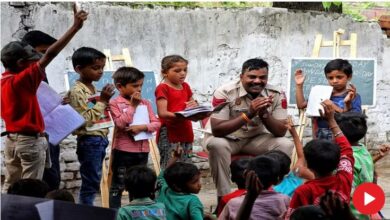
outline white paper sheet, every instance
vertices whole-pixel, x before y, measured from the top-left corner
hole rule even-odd
[[[69,105],[61,105],[62,97],[55,92],[46,82],[42,82],[39,87],[37,91],[37,95],[42,115],[44,119],[45,127],[45,132],[47,132],[49,136],[49,142],[54,145],[57,145],[65,138],[75,130],[85,123],[85,121],[83,117]]]
[[[320,117],[319,109],[324,110],[321,104],[320,103],[325,100],[330,98],[332,93],[333,87],[324,85],[317,85],[312,87],[310,93],[307,107],[306,114],[309,117]]]
[[[129,125],[140,125],[149,124],[150,122],[148,110],[146,105],[138,105],[136,109],[133,118],[133,122]],[[147,140],[153,137],[152,133],[148,132],[141,132],[133,137],[135,141],[143,140]]]

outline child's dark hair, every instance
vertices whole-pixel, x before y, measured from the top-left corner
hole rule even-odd
[[[166,169],[164,173],[164,177],[168,185],[172,190],[177,191],[174,189],[178,189],[182,191],[180,192],[188,192],[188,190],[186,184],[194,178],[195,176],[200,174],[200,172],[196,166],[192,164],[181,162],[176,162],[171,166]]]
[[[49,35],[41,31],[37,30],[33,30],[25,34],[23,38],[22,37],[22,42],[24,42],[30,45],[35,48],[36,47],[42,45],[51,45],[57,41],[56,39]]]
[[[107,57],[101,52],[93,48],[87,47],[81,47],[74,52],[72,56],[72,62],[74,69],[77,66],[85,67],[85,66],[93,64],[97,59],[102,59]]]
[[[182,56],[178,55],[171,55],[164,57],[161,62],[161,71],[162,73],[166,73],[174,64],[174,63],[181,62],[186,62],[184,63],[188,64],[188,60],[184,59]]]
[[[357,112],[347,112],[343,113],[335,114],[335,118],[341,130],[346,137],[350,143],[355,143],[357,142],[364,137],[367,131],[367,125],[366,118],[367,118],[365,114]]]
[[[335,70],[338,70],[343,72],[349,77],[351,76],[353,72],[352,69],[352,65],[347,61],[349,60],[339,59],[335,59],[330,61],[326,64],[326,65],[324,69],[325,74],[327,74]]]
[[[287,154],[279,150],[272,150],[268,152],[263,155],[270,157],[279,162],[280,167],[279,180],[280,181],[282,181],[285,175],[287,175],[290,171],[291,160]]]
[[[246,170],[251,159],[252,158],[241,158],[231,162],[230,166],[231,174],[231,180],[236,183],[239,189],[245,189],[245,182],[244,171]]]
[[[56,200],[72,202],[72,203],[76,203],[75,202],[73,195],[68,191],[64,189],[60,189],[58,190],[54,190],[47,193],[45,198]]]
[[[331,142],[327,140],[320,140],[316,139],[309,142],[305,145],[304,150],[304,155],[307,163],[307,167],[315,172],[321,176],[327,175],[336,169],[340,159],[340,147],[335,143]]]
[[[280,170],[280,166],[278,162],[274,159],[267,156],[260,155],[262,156],[258,156],[250,161],[248,165],[248,170],[252,170],[256,173],[262,184],[265,190],[266,189],[267,189],[272,185],[276,184],[278,182],[278,178]]]
[[[7,193],[10,194],[26,196],[42,198],[44,198],[49,191],[49,187],[46,183],[41,180],[37,179],[20,179],[12,184],[8,189]]]
[[[295,210],[294,211],[290,217],[290,220],[329,220],[331,219],[327,217],[325,212],[321,209],[321,207],[314,205],[305,205],[307,206],[303,206],[299,207]]]
[[[262,59],[256,58],[252,59],[250,59],[244,62],[242,68],[241,74],[243,74],[247,71],[258,70],[264,68],[268,69],[269,66],[267,62]]]
[[[134,83],[144,78],[145,77],[144,73],[137,69],[138,68],[130,67],[121,67],[115,71],[112,77],[114,79],[114,83],[116,84],[118,83],[122,85],[122,86],[126,86],[126,84],[130,83]]]
[[[130,198],[133,199],[149,197],[149,198],[154,199],[154,196],[156,181],[157,178],[155,172],[149,168],[145,166],[139,165],[140,166],[135,166],[130,168],[126,173],[125,178],[125,188],[129,193]]]

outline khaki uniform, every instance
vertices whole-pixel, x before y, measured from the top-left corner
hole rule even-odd
[[[290,140],[284,137],[276,137],[267,130],[258,116],[255,116],[250,122],[239,129],[223,138],[214,137],[212,134],[206,134],[203,143],[209,151],[209,161],[213,178],[217,188],[218,196],[222,196],[230,193],[230,171],[231,155],[241,153],[256,155],[262,154],[274,149],[280,150],[291,156],[292,150],[294,146]],[[213,98],[222,101],[230,102],[220,112],[212,114],[211,117],[222,120],[227,120],[240,117],[241,113],[248,113],[251,100],[250,96],[246,91],[240,81],[224,85],[216,90]],[[269,114],[276,119],[284,121],[287,117],[287,110],[282,108],[281,103],[282,96],[277,88],[271,85],[267,85],[262,92],[262,96],[268,96],[274,93],[273,104],[268,109]],[[207,130],[211,130],[210,120],[206,126]]]

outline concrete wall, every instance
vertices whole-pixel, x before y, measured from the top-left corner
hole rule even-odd
[[[47,69],[49,81],[58,92],[64,92],[65,88],[63,77],[65,70],[72,69],[70,59],[73,51],[82,46],[94,47],[101,50],[110,49],[113,54],[118,54],[122,48],[126,47],[130,49],[134,65],[139,69],[159,72],[162,57],[173,53],[182,55],[189,60],[189,70],[188,81],[192,87],[196,98],[202,102],[209,101],[213,91],[220,85],[237,78],[242,64],[246,59],[260,56],[270,63],[270,83],[287,89],[289,60],[293,57],[309,57],[311,53],[316,33],[322,33],[325,39],[331,40],[333,31],[342,28],[346,30],[345,39],[352,31],[358,35],[358,58],[376,58],[378,62],[377,75],[377,106],[368,111],[369,119],[368,141],[377,143],[390,140],[390,112],[388,108],[390,101],[390,48],[377,23],[355,22],[350,18],[343,15],[312,12],[296,12],[283,9],[267,8],[235,9],[175,9],[171,8],[155,9],[135,9],[125,6],[106,5],[102,3],[87,3],[83,5],[89,13],[89,17],[83,28]],[[23,7],[14,7],[7,3],[1,3],[1,47],[12,40],[19,40],[27,30],[41,30],[59,38],[72,23],[72,14],[70,3],[29,3]],[[333,52],[329,49],[321,49],[321,57],[331,57]],[[342,49],[342,56],[348,57],[348,49]],[[291,114],[297,111],[290,109]]]

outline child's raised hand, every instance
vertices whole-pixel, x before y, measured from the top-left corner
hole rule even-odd
[[[198,106],[198,102],[195,100],[191,100],[187,102],[185,102],[186,106],[186,109],[191,108],[197,107]]]
[[[290,115],[288,115],[285,126],[286,126],[286,128],[290,131],[294,128],[294,124],[292,118],[292,116]]]
[[[139,92],[135,92],[131,97],[130,102],[133,107],[137,107],[139,103],[140,103],[142,98],[141,97],[141,93]]]
[[[296,85],[303,85],[305,80],[305,75],[304,75],[302,70],[300,69],[299,69],[295,71],[295,79]]]
[[[110,98],[114,95],[115,91],[114,92],[115,88],[112,84],[106,84],[103,88],[100,95],[100,101],[107,103],[109,102]]]
[[[77,29],[78,30],[82,28],[83,24],[84,21],[87,20],[88,13],[83,10],[78,11],[76,3],[74,3],[73,6],[74,18],[74,22],[73,27]]]
[[[248,196],[255,197],[256,197],[260,194],[263,189],[263,186],[256,173],[252,170],[248,171],[245,171],[244,175],[246,180],[246,187]]]
[[[356,96],[356,88],[353,84],[349,84],[350,86],[351,87],[347,88],[348,93],[344,99],[344,103],[350,103]]]
[[[326,101],[321,102],[321,106],[322,105],[324,109],[324,113],[320,108],[319,110],[321,117],[322,117],[328,120],[334,120],[335,108],[334,110],[333,102],[329,100],[324,100]]]

